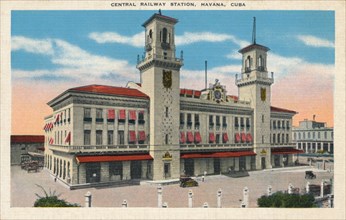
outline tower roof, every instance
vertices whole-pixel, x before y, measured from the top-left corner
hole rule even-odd
[[[146,21],[141,25],[144,27],[148,24],[153,20],[156,19],[169,23],[175,24],[179,21],[177,19],[163,15],[159,13],[156,13],[154,14]]]
[[[243,54],[251,50],[256,49],[264,50],[266,52],[270,50],[268,47],[254,43],[255,44],[252,44],[248,46],[246,46],[246,47],[239,50],[238,52]]]

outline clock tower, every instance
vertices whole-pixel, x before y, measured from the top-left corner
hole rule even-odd
[[[183,60],[175,57],[175,31],[174,27],[178,20],[164,15],[159,12],[151,16],[143,25],[145,29],[145,55],[141,61],[138,61],[137,67],[140,71],[141,77],[141,86],[140,90],[147,94],[150,98],[150,108],[149,112],[150,116],[150,153],[153,158],[153,180],[158,180],[179,178],[180,174],[179,128],[180,104],[180,69],[183,64]]]
[[[256,169],[260,169],[271,168],[271,159],[270,136],[270,117],[271,95],[271,86],[274,81],[273,78],[273,72],[269,77],[267,67],[267,53],[270,49],[256,43],[255,28],[256,23],[254,17],[254,24],[252,44],[238,51],[242,54],[242,67],[240,77],[236,76],[236,84],[238,87],[238,92],[239,100],[250,101],[250,104],[253,109],[253,120],[254,124],[253,128],[254,134],[253,140],[254,144],[254,150],[257,155],[256,158]]]

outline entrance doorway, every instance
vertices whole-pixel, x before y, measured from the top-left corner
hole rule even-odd
[[[214,172],[215,174],[219,174],[221,170],[220,167],[220,158],[214,158]]]
[[[266,159],[267,158],[263,157],[261,159],[261,167],[262,169],[266,169]]]
[[[93,183],[100,182],[100,163],[86,163],[86,183]]]
[[[193,176],[194,174],[194,160],[192,159],[186,159],[185,158],[184,163],[185,174],[189,176]]]
[[[140,179],[141,177],[141,167],[142,169],[141,165],[141,161],[131,161],[130,168],[131,172],[130,170],[131,179]]]

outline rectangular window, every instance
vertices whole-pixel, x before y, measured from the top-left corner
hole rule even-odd
[[[129,110],[129,116],[128,120],[130,124],[135,124],[137,118],[136,111],[134,110]]]
[[[213,115],[210,115],[209,118],[209,127],[212,128],[213,128],[214,124]]]
[[[89,108],[84,108],[84,122],[91,122],[92,121],[91,114],[91,109]]]
[[[67,121],[70,122],[70,109],[71,108],[67,109]]]
[[[286,134],[286,143],[289,143],[289,134]]]
[[[111,123],[115,121],[115,110],[113,109],[108,109],[107,114],[107,122],[110,122]]]
[[[165,114],[167,118],[169,115],[169,108],[167,107],[165,107]]]
[[[251,127],[250,124],[250,119],[248,118],[246,118],[246,127],[249,129]]]
[[[262,135],[262,144],[264,144],[264,135]]]
[[[197,114],[194,115],[195,123],[195,129],[199,129],[200,123],[199,119],[199,115]]]
[[[124,131],[118,131],[118,144],[120,145],[124,145],[125,144],[124,141]]]
[[[327,132],[325,130],[324,135],[324,139],[327,139]]]
[[[84,145],[90,145],[90,137],[91,131],[89,130],[84,130]]]
[[[64,113],[64,120],[63,120],[65,124],[66,122],[67,114],[67,110],[65,108]]]
[[[318,139],[320,139],[320,135],[321,136],[319,131],[318,134]]]
[[[290,128],[290,122],[288,121],[286,121],[286,129],[289,130]]]
[[[180,125],[183,126],[184,126],[185,122],[185,120],[184,113],[180,113]]]
[[[96,133],[96,145],[102,145],[103,144],[102,141],[103,143],[102,136],[102,130],[97,130]]]
[[[140,124],[144,124],[145,123],[144,116],[144,111],[140,111],[138,114],[138,123]]]
[[[216,134],[215,141],[218,145],[220,142],[220,134]]]
[[[96,109],[96,122],[102,123],[103,121],[103,109]]]
[[[189,112],[187,115],[187,124],[188,128],[191,128],[192,124],[192,116]]]
[[[220,123],[220,116],[216,116],[216,126],[220,127],[218,126],[222,125]]]
[[[273,134],[273,143],[276,143],[276,136],[277,135]]]
[[[113,139],[113,134],[114,134],[113,130],[109,130],[107,133],[107,141],[108,145],[113,145],[114,144]]]
[[[165,144],[168,145],[168,134],[166,134],[165,137]]]
[[[223,128],[226,128],[227,126],[227,120],[226,116],[223,116],[222,119],[222,124]]]
[[[235,119],[234,121],[234,125],[236,129],[237,127],[238,129],[239,125],[238,117],[233,118]]]
[[[240,120],[240,124],[241,128],[244,128],[245,124],[244,126],[244,118],[241,117]]]
[[[262,123],[264,123],[264,115],[262,115]]]
[[[164,163],[164,172],[165,178],[167,178],[171,176],[170,171],[170,163]]]

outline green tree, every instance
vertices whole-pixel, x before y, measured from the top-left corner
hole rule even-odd
[[[311,194],[297,195],[299,194],[289,194],[280,192],[276,192],[278,193],[275,193],[270,196],[265,196],[265,195],[261,197],[257,200],[257,203],[259,207],[267,207],[286,208],[300,208],[317,207],[314,203],[315,200],[313,195]]]
[[[56,194],[55,190],[54,192],[49,191],[49,193],[41,186],[36,184],[36,186],[37,186],[43,190],[44,194],[44,196],[40,196],[39,194],[35,193],[35,195],[39,198],[35,201],[34,206],[35,207],[80,207],[80,205],[75,203],[69,203],[62,199],[59,199],[59,196],[62,194],[56,195],[55,192]]]

